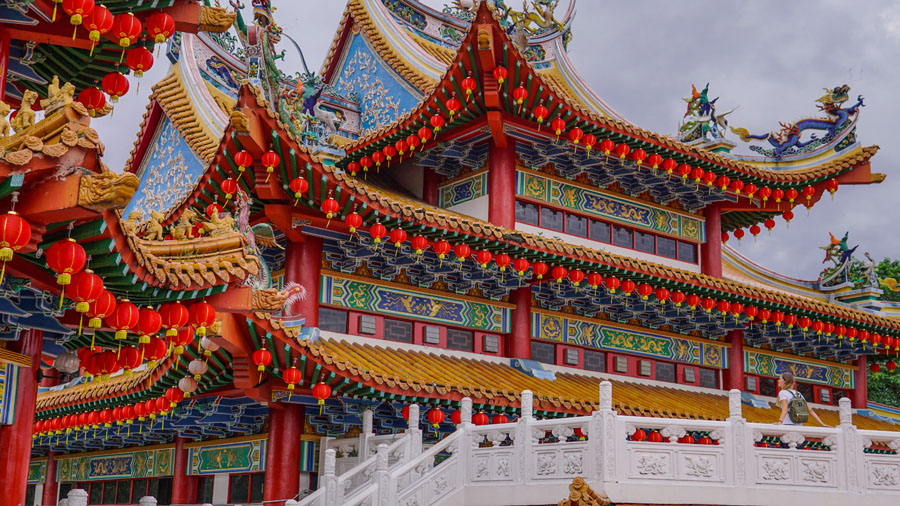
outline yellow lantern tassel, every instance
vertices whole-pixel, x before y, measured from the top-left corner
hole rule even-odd
[[[64,286],[63,284],[59,302],[59,308],[58,308],[61,312],[63,305],[63,303],[65,295],[65,284]]]
[[[55,22],[58,3],[58,2],[54,0],[54,5],[52,15],[51,22]]]

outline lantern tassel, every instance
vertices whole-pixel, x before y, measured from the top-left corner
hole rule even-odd
[[[55,22],[57,9],[58,3],[56,2],[54,2],[53,12],[52,13],[51,22]]]
[[[270,178],[271,174],[267,174],[267,176],[264,182],[267,183]]]
[[[77,29],[77,25],[75,25],[75,28],[73,30],[72,40],[74,40],[76,39]]]
[[[6,262],[4,261],[2,265],[2,268],[0,268],[0,283],[1,285],[3,281],[5,276],[5,270]]]
[[[120,57],[119,64],[121,64],[124,58],[125,50],[124,48],[123,48],[120,54]]]
[[[92,56],[94,48],[96,43],[93,40],[92,42],[90,51],[89,56]]]

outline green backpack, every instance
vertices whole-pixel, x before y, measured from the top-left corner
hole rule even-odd
[[[793,397],[788,403],[788,415],[791,421],[797,424],[802,424],[807,422],[809,418],[809,411],[807,402],[799,392],[795,391],[791,391]]]

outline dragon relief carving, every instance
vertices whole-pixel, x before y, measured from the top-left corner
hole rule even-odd
[[[96,174],[87,174],[82,176],[80,181],[78,199],[79,206],[99,212],[106,210],[125,208],[137,190],[139,183],[138,177],[131,173],[118,174],[111,171],[106,171]]]
[[[218,33],[223,33],[229,30],[237,17],[237,13],[222,7],[205,6],[201,6],[200,11],[198,31]]]
[[[605,493],[597,494],[590,488],[582,477],[576,477],[568,487],[569,491],[569,497],[559,502],[557,506],[608,506],[612,503]]]

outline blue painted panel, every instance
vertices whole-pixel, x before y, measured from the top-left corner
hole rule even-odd
[[[145,161],[139,174],[140,182],[139,188],[123,214],[126,218],[132,211],[140,212],[144,220],[149,219],[151,210],[165,211],[181,202],[185,196],[193,190],[204,169],[204,164],[191,150],[172,122],[165,115],[157,129],[157,135],[145,154]]]
[[[354,35],[344,56],[333,84],[336,91],[343,96],[355,95],[359,99],[361,112],[360,127],[361,134],[385,126],[404,113],[414,108],[422,98],[421,94],[411,85],[384,63],[362,35]]]

